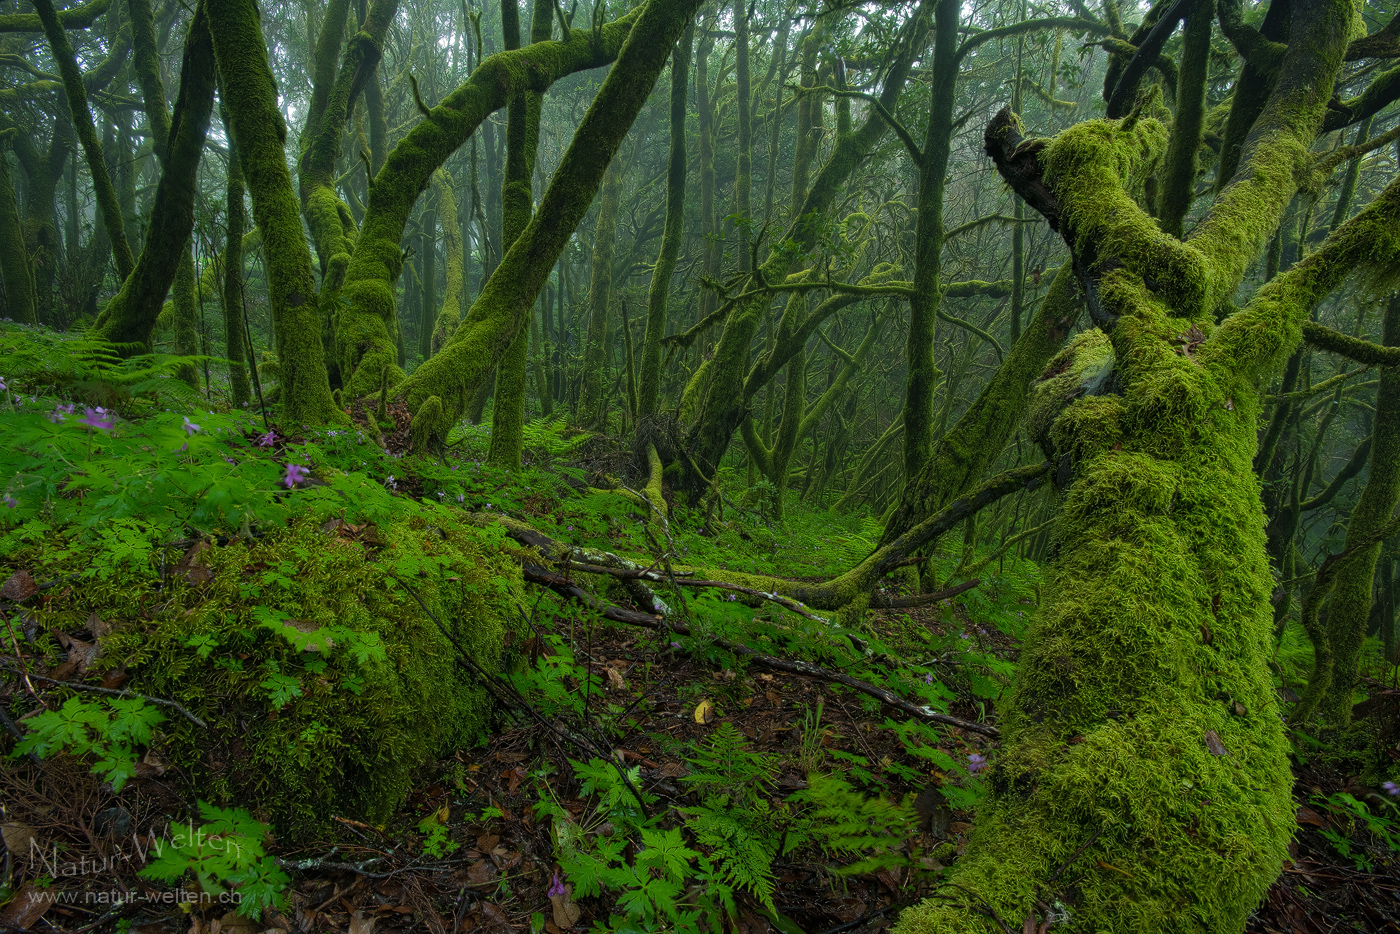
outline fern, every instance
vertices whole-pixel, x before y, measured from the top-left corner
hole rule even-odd
[[[913,806],[880,797],[865,797],[841,777],[813,773],[809,778],[809,787],[793,796],[794,803],[809,805],[805,813],[807,834],[829,856],[860,857],[857,861],[835,871],[843,875],[862,874],[905,862],[897,850],[906,838],[914,820]]]

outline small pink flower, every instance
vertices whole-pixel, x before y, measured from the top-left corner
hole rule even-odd
[[[1381,788],[1391,797],[1400,796],[1400,785],[1392,781],[1387,781],[1382,783]]]
[[[551,898],[566,896],[566,890],[564,884],[557,871],[555,871],[550,885],[547,891],[547,895]]]
[[[305,480],[310,476],[310,471],[306,468],[300,465],[293,463],[287,463],[283,483],[290,489]]]
[[[110,430],[114,424],[114,419],[109,416],[104,408],[85,408],[84,418],[77,419],[79,423],[93,429]]]
[[[190,436],[202,430],[200,426],[190,421],[190,420],[186,415],[183,419],[183,430]]]
[[[7,492],[0,499],[4,506],[11,509],[14,509],[18,507],[19,503],[12,495]]]
[[[975,773],[986,767],[987,762],[985,756],[977,753],[971,753],[969,757],[968,772]]]
[[[259,446],[266,447],[271,447],[277,442],[277,436],[273,430],[268,430],[266,433],[258,437],[256,442]]]

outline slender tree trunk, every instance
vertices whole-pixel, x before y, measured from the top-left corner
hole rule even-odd
[[[125,280],[131,273],[136,262],[125,234],[119,202],[106,165],[87,100],[86,91],[73,49],[53,7],[52,0],[35,0],[34,5],[42,23],[54,58],[59,68],[73,124],[83,148],[97,198],[100,217],[111,241],[119,278]]]
[[[648,310],[642,348],[638,418],[654,416],[658,408],[661,377],[661,340],[667,328],[667,303],[684,231],[685,189],[687,178],[687,160],[685,136],[686,107],[693,28],[692,24],[686,30],[672,56],[670,109],[670,144],[667,177],[666,220],[659,253],[648,292]]]
[[[540,126],[542,93],[523,90],[515,96],[508,108],[506,171],[501,195],[503,215],[502,238],[503,250],[508,250],[526,227],[533,211],[532,183]],[[520,328],[498,366],[496,402],[493,412],[488,462],[513,471],[521,465],[526,395],[526,366],[530,336],[530,328]],[[553,0],[535,0],[532,10],[531,44],[548,42],[552,36]],[[519,48],[521,39],[517,0],[501,0],[506,50]]]
[[[0,281],[4,290],[4,316],[21,323],[38,324],[28,250],[25,244],[22,225],[9,173],[7,137],[16,134],[17,130],[11,129],[0,133]]]
[[[594,236],[588,306],[589,312],[583,358],[583,384],[577,416],[581,425],[601,429],[601,413],[612,286],[612,266],[621,183],[622,170],[619,159],[614,158],[603,177],[598,215]]]
[[[251,401],[248,374],[247,333],[245,329],[243,275],[244,260],[243,241],[246,227],[245,194],[237,146],[230,141],[228,165],[226,228],[227,235],[224,254],[224,277],[222,296],[226,343],[225,355],[229,363],[232,403],[234,408],[242,408]]]
[[[751,226],[753,222],[751,209],[752,165],[752,122],[748,6],[749,0],[733,0],[733,14],[735,26],[736,72],[737,149],[734,199],[734,206],[738,268],[745,273],[752,271],[752,259],[749,248]]]

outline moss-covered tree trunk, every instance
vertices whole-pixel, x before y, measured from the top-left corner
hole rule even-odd
[[[279,392],[283,421],[290,426],[329,424],[342,417],[334,405],[328,380],[311,259],[303,232],[297,197],[285,162],[285,130],[255,0],[220,0],[206,8],[222,92],[226,98],[256,224],[261,231],[277,350]]]
[[[612,267],[622,176],[620,160],[615,157],[609,165],[602,182],[592,250],[588,299],[588,317],[584,342],[582,382],[577,418],[580,425],[601,428],[606,356],[612,288]]]
[[[211,116],[215,81],[215,64],[208,17],[202,4],[196,11],[185,44],[180,88],[172,117],[165,114],[163,93],[151,102],[152,126],[165,122],[168,127],[166,153],[141,254],[131,275],[123,281],[119,292],[106,305],[92,328],[95,334],[116,343],[150,346],[157,317],[187,254],[193,225],[197,174]]]
[[[71,44],[50,0],[34,0],[34,7],[42,23],[55,61],[58,65],[73,125],[83,148],[97,199],[98,213],[110,239],[119,277],[124,280],[131,274],[136,262],[126,237],[119,201],[106,164],[88,103],[86,89]]]
[[[635,12],[636,20],[612,68],[576,132],[534,216],[478,298],[451,342],[395,390],[413,408],[415,446],[423,447],[440,442],[496,359],[527,321],[527,317],[559,255],[587,211],[610,164],[683,31],[702,0],[650,0]],[[565,43],[538,43],[527,50],[538,54]]]
[[[436,353],[448,340],[460,321],[464,281],[464,251],[462,243],[462,230],[451,179],[442,168],[431,176],[438,203],[439,220],[444,232],[444,245],[445,269],[443,299],[433,329],[430,353]]]
[[[226,343],[225,354],[229,367],[232,405],[236,408],[246,406],[250,400],[247,346],[248,342],[243,309],[244,298],[243,279],[244,263],[243,240],[246,230],[245,192],[237,146],[231,142],[229,147],[226,215],[226,237],[224,255],[224,279],[221,291]]]
[[[1376,397],[1366,484],[1349,518],[1344,552],[1361,546],[1361,552],[1347,562],[1336,574],[1324,635],[1331,652],[1320,651],[1307,689],[1292,717],[1299,722],[1307,722],[1319,707],[1327,721],[1339,725],[1348,724],[1359,673],[1361,651],[1371,613],[1375,571],[1383,543],[1377,542],[1366,547],[1362,542],[1388,522],[1400,498],[1400,372],[1388,367],[1382,370]],[[1400,346],[1400,292],[1390,297],[1383,318],[1382,345]]]
[[[1290,42],[1276,86],[1243,150],[1240,170],[1187,242],[1170,237],[1130,197],[1167,141],[1165,129],[1147,116],[1080,124],[1047,141],[1023,145],[1014,119],[1004,112],[987,130],[987,143],[1003,176],[1065,236],[1097,327],[1066,352],[1068,366],[1037,393],[1052,400],[1055,380],[1079,381],[1086,392],[1069,402],[1060,394],[1048,434],[1064,494],[1041,606],[1026,636],[1014,690],[1003,709],[1001,752],[987,770],[991,793],[980,808],[970,842],[941,895],[902,915],[899,932],[986,931],[1037,926],[1042,908],[1060,902],[1078,930],[1239,932],[1281,869],[1295,822],[1286,742],[1269,671],[1272,581],[1266,556],[1258,479],[1253,470],[1261,386],[1297,344],[1310,309],[1358,265],[1394,262],[1400,250],[1393,212],[1400,204],[1400,185],[1216,328],[1214,319],[1278,224],[1323,118],[1350,31],[1352,7],[1340,0],[1295,9]],[[1205,339],[1181,340],[1194,327]]]
[[[916,477],[930,458],[933,439],[933,397],[939,374],[935,365],[934,345],[938,311],[941,302],[940,277],[944,232],[943,217],[944,183],[951,147],[957,72],[959,0],[939,0],[934,10],[934,50],[930,88],[930,109],[920,168],[916,223],[914,290],[910,300],[910,316],[906,348],[908,372],[904,408],[905,477]]]
[[[502,192],[502,243],[507,251],[527,225],[533,210],[532,181],[539,135],[542,93],[526,90],[518,93],[509,105],[507,121],[507,156]],[[521,328],[501,359],[497,375],[496,403],[493,409],[488,463],[511,470],[518,469],[521,463],[526,396],[526,367],[531,329]],[[548,42],[552,37],[553,0],[535,0],[532,10],[531,43]],[[502,16],[506,50],[520,48],[520,30],[517,0],[502,0]]]
[[[693,25],[688,27],[672,55],[670,106],[670,121],[666,213],[662,240],[648,292],[648,309],[641,353],[638,400],[639,418],[655,415],[658,408],[661,378],[661,340],[667,328],[667,304],[684,230],[685,190],[687,180],[686,111],[693,29]]]
[[[738,268],[743,272],[751,272],[753,265],[749,247],[751,226],[753,222],[751,207],[752,167],[752,124],[750,59],[748,14],[749,0],[733,0],[732,10],[735,33],[734,45],[736,58],[735,100],[737,132],[734,194],[735,240]]]
[[[0,133],[0,282],[4,289],[4,316],[22,323],[37,324],[34,287],[28,251],[25,244],[23,228],[10,176],[8,158],[9,140],[19,132],[12,128]]]
[[[404,264],[400,247],[404,229],[418,199],[432,175],[472,135],[486,117],[507,104],[521,88],[543,92],[560,77],[613,62],[636,19],[636,12],[602,27],[596,41],[592,31],[576,29],[560,40],[489,56],[478,65],[468,80],[445,98],[393,148],[376,178],[342,291],[343,304],[334,326],[345,393],[360,396],[377,391],[383,366],[388,365],[395,376],[399,375],[394,339],[394,287]]]

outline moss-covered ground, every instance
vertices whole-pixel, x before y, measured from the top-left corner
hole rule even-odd
[[[1027,539],[1003,553],[947,535],[932,565],[937,582],[977,577],[979,586],[935,605],[872,612],[850,629],[722,590],[655,588],[690,634],[619,625],[524,580],[521,567],[541,561],[497,520],[508,516],[563,544],[637,561],[819,580],[845,571],[875,548],[882,524],[865,512],[837,513],[790,490],[782,524],[735,464],[720,471],[723,498],[706,513],[671,504],[665,545],[627,490],[642,490],[647,477],[626,446],[553,420],[526,423],[524,469],[512,474],[486,466],[487,429],[457,428],[443,457],[410,457],[407,412],[390,405],[382,422],[357,407],[352,428],[287,437],[249,413],[215,411],[171,378],[180,361],[155,357],[102,365],[94,348],[14,328],[0,334],[8,380],[0,468],[0,577],[5,583],[0,707],[7,716],[0,784],[9,861],[0,920],[75,930],[220,931],[469,930],[669,930],[671,921],[637,914],[640,895],[670,870],[626,877],[672,832],[691,855],[672,902],[729,931],[878,930],[938,885],[977,825],[987,767],[999,754],[994,728],[1043,585]],[[1307,931],[1354,919],[1353,930],[1382,930],[1397,901],[1396,823],[1361,818],[1388,813],[1380,781],[1400,778],[1361,757],[1374,743],[1360,734],[1336,744],[1292,734],[1299,824],[1288,867],[1248,930]],[[138,874],[153,858],[139,851],[199,814],[200,803],[242,811],[271,830],[263,842],[286,878],[253,929],[191,872],[163,881]],[[89,719],[69,728],[107,738],[106,754],[133,759],[125,780],[103,764],[101,742],[32,760],[11,754],[20,738],[61,716],[74,697],[98,712],[134,700],[90,689],[143,694],[161,715],[148,737],[121,736]],[[966,728],[924,722],[832,681],[763,667],[723,643],[840,672],[967,723]],[[1286,700],[1304,684],[1311,659],[1300,630],[1286,628],[1274,658],[1275,687]],[[570,576],[602,602],[639,608],[634,588],[579,572]],[[1384,730],[1396,715],[1380,691],[1376,709],[1358,716],[1357,731]],[[1054,926],[1073,931],[1074,872],[1066,873]],[[615,841],[611,873],[590,893],[585,858],[604,859]],[[630,811],[631,792],[603,762],[611,756],[647,803],[646,816]],[[724,742],[748,772],[707,761]],[[227,895],[254,891],[249,880],[216,875]],[[719,812],[737,817],[723,834],[705,822]],[[705,899],[727,884],[732,901]],[[181,891],[204,902],[176,907]]]

